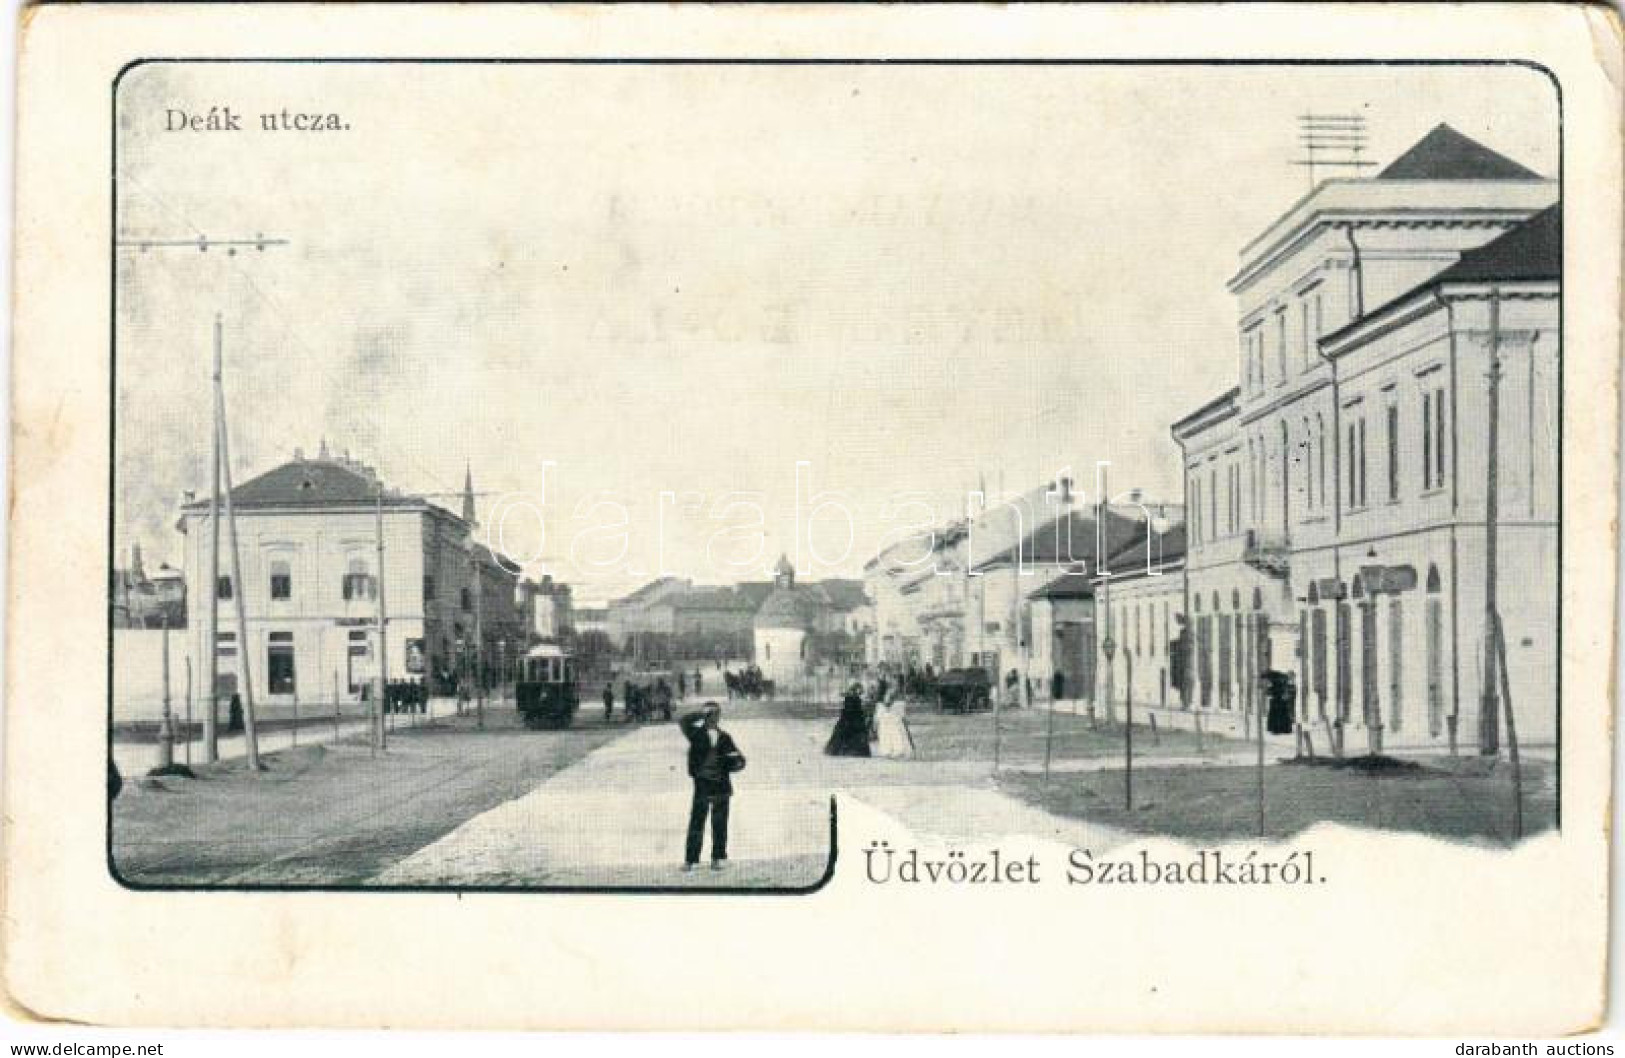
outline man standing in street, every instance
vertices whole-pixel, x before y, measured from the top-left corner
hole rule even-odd
[[[711,865],[712,870],[723,870],[727,860],[729,806],[732,793],[731,774],[745,767],[745,759],[728,733],[719,728],[721,708],[714,702],[707,702],[703,710],[685,714],[679,721],[680,729],[689,741],[687,762],[688,772],[693,782],[693,797],[686,838],[684,871],[692,871],[699,862],[706,820],[709,814],[712,834]]]

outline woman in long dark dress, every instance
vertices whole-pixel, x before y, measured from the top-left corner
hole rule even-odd
[[[825,748],[826,755],[865,757],[871,756],[868,734],[868,722],[861,690],[854,685],[844,694],[841,714]]]

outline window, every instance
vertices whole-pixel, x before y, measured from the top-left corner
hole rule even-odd
[[[423,578],[423,595],[425,602],[430,602],[434,600],[436,596],[436,587],[435,578],[431,575],[425,575]]]
[[[295,690],[295,658],[292,632],[272,632],[269,636],[269,642],[267,654],[267,673],[268,689],[271,694],[293,694]]]
[[[221,576],[217,578],[216,594],[217,600],[230,600],[234,598],[232,581],[229,576]]]
[[[1231,485],[1230,508],[1229,515],[1231,532],[1235,533],[1239,528],[1241,520],[1241,505],[1242,489],[1241,472],[1239,462],[1232,462],[1230,467]]]
[[[1316,434],[1317,438],[1316,455],[1318,486],[1318,501],[1322,508],[1326,502],[1326,482],[1327,476],[1326,453],[1326,433],[1324,417],[1317,412],[1316,419]]]
[[[1312,329],[1312,321],[1311,314],[1312,310],[1311,301],[1306,298],[1300,302],[1301,316],[1301,325],[1300,344],[1303,366],[1305,370],[1312,366],[1313,360],[1313,343],[1315,335]]]
[[[1346,440],[1348,459],[1348,467],[1346,477],[1346,492],[1348,507],[1357,508],[1366,506],[1365,421],[1362,415],[1351,418],[1347,427]]]
[[[270,595],[273,600],[286,600],[291,599],[291,587],[292,583],[290,563],[286,560],[278,559],[270,561]]]
[[[218,632],[217,637],[217,657],[226,658],[234,658],[236,654],[236,632]]]
[[[1285,383],[1288,374],[1287,357],[1287,321],[1286,312],[1284,308],[1277,311],[1275,318],[1276,326],[1277,364],[1279,372],[1278,385]]]
[[[1193,474],[1190,481],[1191,525],[1191,534],[1194,543],[1201,543],[1202,539],[1200,481],[1197,476]]]
[[[343,579],[343,597],[346,601],[371,599],[375,597],[375,586],[366,561],[362,558],[350,558]]]
[[[1217,469],[1210,469],[1208,485],[1208,504],[1207,521],[1212,532],[1219,526],[1217,499],[1218,488],[1217,483]]]
[[[1446,413],[1444,401],[1445,392],[1443,386],[1434,384],[1434,379],[1425,379],[1422,406],[1423,462],[1423,489],[1427,491],[1443,487],[1446,464]]]
[[[1399,411],[1396,403],[1389,403],[1386,409],[1386,429],[1388,498],[1390,502],[1397,501],[1399,497]]]
[[[465,612],[471,611],[473,607],[472,602],[472,591],[467,587],[462,587],[459,592],[459,601],[460,609]]]

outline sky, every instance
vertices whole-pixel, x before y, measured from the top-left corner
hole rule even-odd
[[[1383,165],[1442,121],[1547,176],[1558,176],[1557,99],[1544,77],[1519,67],[877,67],[153,65],[126,74],[116,99],[120,239],[276,236],[288,245],[240,252],[120,248],[117,261],[116,545],[179,564],[174,512],[185,489],[207,489],[211,325],[221,315],[234,480],[241,482],[321,443],[375,465],[389,485],[451,506],[471,466],[484,525],[511,555],[577,585],[578,599],[608,600],[664,571],[708,584],[761,578],[784,551],[805,577],[848,576],[911,524],[959,516],[965,489],[1023,493],[1067,468],[1088,490],[1098,461],[1109,461],[1111,487],[1178,501],[1178,461],[1167,425],[1235,383],[1235,302],[1225,289],[1243,246],[1309,190],[1296,145],[1299,113],[1356,113],[1368,119],[1368,158]],[[263,131],[259,113],[338,114],[339,131]],[[171,131],[178,111],[202,116],[230,106],[242,131]]]

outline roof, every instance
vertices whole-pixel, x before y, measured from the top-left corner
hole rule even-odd
[[[1441,123],[1376,175],[1376,180],[1538,180],[1540,175],[1462,134],[1447,124]]]
[[[1094,581],[1091,575],[1084,573],[1067,573],[1028,594],[1030,598],[1060,599],[1065,598],[1091,598],[1094,593]]]
[[[768,581],[754,581],[750,582],[741,582],[735,585],[733,590],[745,600],[753,610],[759,608],[775,587],[775,583]]]
[[[1562,206],[1558,203],[1536,214],[1480,247],[1464,252],[1455,263],[1425,281],[1321,338],[1322,347],[1335,345],[1344,337],[1422,293],[1453,283],[1480,283],[1560,280],[1562,270]]]
[[[822,594],[830,607],[842,611],[856,609],[864,605],[869,601],[861,581],[837,578],[831,578],[816,582],[807,587]]]
[[[1236,414],[1240,391],[1239,386],[1230,389],[1210,400],[1192,412],[1172,423],[1170,428],[1176,435],[1191,426],[1197,425],[1202,419],[1221,412],[1227,415]]]
[[[358,506],[373,508],[381,498],[384,506],[425,506],[425,501],[417,497],[405,496],[382,487],[378,479],[355,464],[335,460],[295,459],[237,485],[231,491],[231,502],[237,510],[264,508]],[[185,510],[198,510],[207,506],[208,500],[204,498],[185,505]]]
[[[1096,522],[1093,507],[1087,510],[1075,510],[1063,518],[1058,518],[1026,535],[1019,545],[1019,558],[1016,546],[1003,550],[978,564],[977,569],[1018,561],[1026,565],[1064,565],[1087,562],[1096,556]],[[1103,549],[1108,557],[1132,543],[1142,521],[1108,510],[1107,515],[1107,535]]]
[[[805,590],[791,587],[777,587],[764,603],[754,618],[754,627],[769,629],[809,629],[812,624],[812,612],[817,604]]]
[[[1186,530],[1183,524],[1174,525],[1159,534],[1154,528],[1147,532],[1142,521],[1131,543],[1109,557],[1107,568],[1113,577],[1130,576],[1156,566],[1182,562],[1186,553]],[[1150,546],[1150,562],[1146,561],[1148,542]]]
[[[687,610],[729,611],[750,612],[756,609],[755,604],[744,595],[726,587],[702,586],[674,593],[667,601],[674,609]]]
[[[653,597],[671,589],[685,587],[688,583],[670,575],[659,577],[647,583],[628,594],[614,601],[614,604],[624,605],[649,601]]]
[[[1457,282],[1478,282],[1502,280],[1555,280],[1560,278],[1562,267],[1562,227],[1561,204],[1542,210],[1526,221],[1480,247],[1465,252],[1457,262],[1434,277],[1429,285]]]

